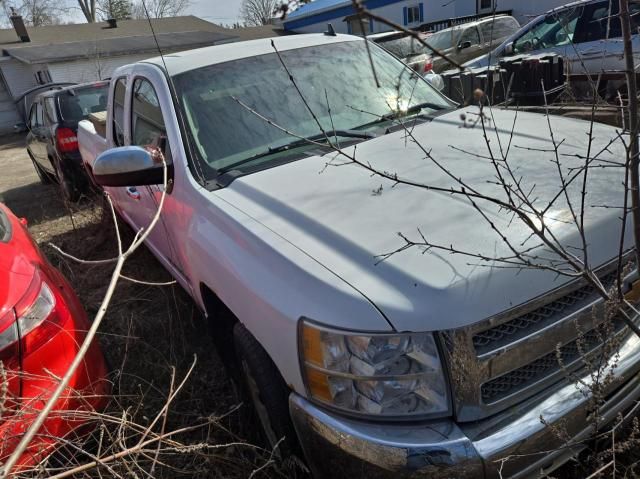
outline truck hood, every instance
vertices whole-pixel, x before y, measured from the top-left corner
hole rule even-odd
[[[466,197],[393,183],[352,164],[334,166],[346,162],[332,154],[307,158],[242,177],[215,193],[299,248],[359,290],[376,305],[397,331],[425,331],[455,328],[474,323],[528,301],[569,281],[546,270],[505,268],[503,263],[482,261],[464,255],[417,247],[407,248],[399,233],[419,242],[421,232],[431,243],[493,258],[512,255],[506,245]],[[508,149],[508,161],[538,205],[543,205],[558,194],[560,184],[546,117],[500,109],[485,112],[491,123],[485,140],[481,125],[471,126],[467,123],[478,117],[477,107],[448,113],[415,127],[413,133],[424,151],[401,130],[356,145],[356,157],[379,170],[395,173],[401,178],[445,188],[459,188],[455,181],[426,157],[425,151],[454,174],[485,194],[504,197],[494,184],[496,174],[488,158],[487,138],[495,157]],[[616,255],[621,225],[617,210],[594,207],[622,204],[621,168],[590,169],[585,220],[591,265],[601,265]],[[587,149],[588,122],[552,116],[551,122],[565,174],[583,165]],[[536,246],[524,224],[487,202],[477,201],[477,205],[514,245]],[[572,216],[562,194],[546,216],[545,223],[565,245],[579,247],[581,243],[575,227],[568,223]],[[604,161],[624,159],[624,149],[613,128],[595,123],[591,151]],[[581,181],[575,181],[567,191],[579,206]],[[380,255],[401,250],[381,262]],[[553,256],[540,246],[539,255]],[[466,115],[467,126],[463,126],[462,113]]]

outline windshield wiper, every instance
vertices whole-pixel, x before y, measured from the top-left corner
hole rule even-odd
[[[313,144],[322,141],[330,140],[337,137],[368,139],[376,137],[373,133],[354,130],[332,130],[325,133],[320,133],[303,138],[284,144],[276,146],[269,146],[266,151],[258,153],[247,158],[243,159],[217,170],[219,176],[231,171],[240,166],[258,159],[274,154],[307,145],[312,146],[323,146]]]
[[[404,117],[409,116],[413,114],[418,113],[424,109],[427,108],[437,111],[439,111],[451,109],[439,104],[428,102],[418,104],[413,105],[406,110],[394,111],[381,115],[375,120],[359,126],[356,128],[365,128],[369,126]]]

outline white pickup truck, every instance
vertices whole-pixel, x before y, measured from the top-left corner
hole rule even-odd
[[[576,322],[590,316],[599,299],[589,287],[546,270],[478,267],[465,256],[408,248],[381,262],[379,257],[404,245],[397,232],[411,235],[419,228],[432,242],[498,257],[507,255],[506,246],[469,202],[445,193],[395,184],[336,157],[317,123],[343,148],[377,169],[445,188],[456,186],[407,135],[397,116],[403,112],[416,140],[455,176],[492,192],[495,172],[487,158],[482,127],[462,128],[462,111],[471,119],[478,107],[461,110],[378,46],[370,45],[379,85],[375,83],[364,41],[352,36],[298,35],[273,40],[258,40],[173,54],[119,68],[111,80],[106,138],[96,134],[93,123],[81,122],[78,135],[83,160],[111,197],[120,215],[136,230],[148,227],[163,192],[160,153],[170,166],[162,219],[147,239],[148,247],[193,298],[211,322],[213,339],[229,366],[243,380],[265,436],[283,454],[300,454],[317,477],[527,477],[553,470],[580,450],[590,431],[588,398],[567,377],[567,371],[589,383],[590,375],[578,353]],[[497,134],[510,145],[509,162],[542,202],[559,191],[546,117],[500,109],[486,110],[492,121],[490,143],[498,149]],[[637,336],[622,332],[620,356],[601,411],[605,425],[640,400],[640,345]],[[591,261],[606,280],[617,252],[621,225],[617,209],[587,208],[585,222]],[[552,120],[560,154],[568,166],[582,166],[589,123],[559,117]],[[588,205],[617,205],[621,197],[621,169],[601,168],[590,172]],[[610,127],[594,124],[592,149],[606,162],[624,158],[621,140],[605,146],[617,133]],[[550,212],[554,234],[567,245],[580,244],[576,229],[563,220],[569,214],[561,198]],[[529,235],[527,228],[500,211],[489,211],[494,223],[517,244]],[[467,377],[452,375],[455,360],[467,364]],[[560,425],[572,448],[549,425]],[[587,345],[595,350],[601,345],[592,333]],[[292,85],[291,74],[306,102]]]

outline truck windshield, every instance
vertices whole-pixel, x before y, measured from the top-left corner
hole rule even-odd
[[[90,113],[105,111],[107,107],[108,83],[102,83],[81,88],[75,88],[71,91],[62,93],[58,97],[60,116],[62,120],[70,122],[78,122],[89,117]]]
[[[206,176],[211,179],[231,165],[243,165],[237,169],[241,171],[268,167],[303,156],[301,152],[318,146],[295,143],[300,137],[313,137],[323,132],[365,130],[379,124],[375,120],[391,113],[412,112],[415,105],[432,105],[434,110],[453,108],[452,104],[415,73],[381,48],[371,45],[372,59],[380,85],[376,86],[364,41],[345,41],[280,52],[282,63],[275,52],[195,69],[174,77],[178,98],[184,110],[190,136]],[[296,90],[288,74],[293,76],[304,98]],[[295,149],[287,150],[281,147],[287,143],[296,144]],[[304,103],[310,107],[322,128],[318,124]],[[256,161],[243,161],[252,158]]]

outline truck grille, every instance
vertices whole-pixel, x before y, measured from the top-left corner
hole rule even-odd
[[[586,354],[595,350],[601,345],[604,333],[599,333],[595,330],[591,330],[578,339],[559,347],[554,351],[524,366],[485,383],[481,387],[482,401],[487,404],[495,402],[511,394],[516,393],[529,384],[534,383],[545,378],[551,373],[558,371],[563,367],[571,367],[581,356],[581,351]],[[617,332],[621,330],[624,323],[620,320],[616,320],[613,328]]]
[[[533,330],[538,329],[555,320],[560,315],[567,315],[571,309],[580,304],[593,295],[596,291],[594,286],[587,284],[557,299],[534,310],[487,330],[481,332],[473,336],[473,344],[476,351],[480,354],[499,347],[520,337],[526,336]],[[600,279],[607,288],[611,286],[615,280],[616,272],[611,272]]]
[[[447,352],[456,403],[456,416],[459,421],[474,421],[494,414],[566,379],[569,374],[584,366],[583,353],[595,353],[600,350],[604,336],[624,330],[624,321],[618,317],[614,318],[613,325],[603,325],[604,314],[602,302],[595,288],[591,285],[576,281],[551,292],[543,297],[477,324],[462,329],[443,332],[443,337]],[[616,276],[616,264],[612,263],[598,270],[598,275],[605,288],[613,286]],[[603,335],[602,327],[610,330]]]

